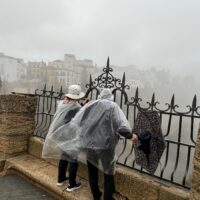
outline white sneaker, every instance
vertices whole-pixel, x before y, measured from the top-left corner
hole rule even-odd
[[[66,181],[69,180],[69,176],[68,178],[67,176],[65,180],[61,182],[57,182],[56,185],[59,186],[63,186]]]
[[[68,185],[67,189],[65,189],[69,192],[71,192],[75,190],[80,188],[81,187],[81,183],[77,183],[73,186]]]

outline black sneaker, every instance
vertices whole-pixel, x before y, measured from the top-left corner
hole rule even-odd
[[[69,184],[66,190],[69,192],[71,192],[81,187],[81,183],[76,183],[76,184],[72,186],[70,185]]]
[[[64,180],[60,181],[59,181],[55,184],[58,186],[63,186],[64,183],[68,180],[69,180],[69,177],[66,177]]]

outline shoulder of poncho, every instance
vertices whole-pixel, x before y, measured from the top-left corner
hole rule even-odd
[[[83,107],[78,103],[74,104],[75,107],[79,108]]]
[[[116,103],[111,100],[107,99],[100,99],[101,102],[104,102],[110,105],[114,105],[112,106],[117,105]]]
[[[80,107],[82,106],[78,103],[68,103],[63,105],[67,105],[69,107]]]
[[[70,109],[68,110],[73,109],[77,109],[75,108],[80,109],[81,107],[81,105],[77,103],[70,104],[68,103],[66,104],[62,104],[58,105],[57,110],[58,110],[62,109],[60,110]]]

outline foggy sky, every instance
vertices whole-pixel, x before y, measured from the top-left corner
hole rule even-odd
[[[0,0],[0,51],[8,55],[25,59],[25,60],[38,61],[43,60],[48,62],[57,59],[63,59],[64,53],[71,53],[76,55],[78,59],[82,59],[86,58],[91,59],[98,65],[105,65],[107,56],[110,56],[111,64],[121,66],[133,64],[143,68],[148,68],[153,66],[166,68],[174,73],[197,74],[200,63],[200,28],[199,24],[200,14],[200,0]]]

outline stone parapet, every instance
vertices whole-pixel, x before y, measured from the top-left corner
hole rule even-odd
[[[116,186],[116,190],[122,195],[123,199],[138,200],[158,200],[156,199],[163,200],[189,200],[189,190],[181,188],[169,183],[164,182],[164,183],[155,178],[149,176],[144,174],[139,173],[133,170],[128,169],[124,167],[118,167],[116,171],[115,180]],[[36,137],[31,137],[29,141],[29,154],[34,155],[34,157],[41,158],[41,153],[43,146],[44,140]],[[82,180],[88,180],[87,167],[84,163],[79,163],[78,175]],[[100,187],[103,187],[103,173],[100,172],[99,175],[100,183]],[[57,161],[47,161],[57,167]],[[117,197],[114,199],[122,199]]]
[[[14,113],[27,113],[31,114],[35,113],[36,105],[36,98],[35,96],[25,95],[21,95],[11,94],[9,95],[0,95],[0,114],[1,112]]]
[[[44,141],[44,139],[43,138],[35,137],[33,136],[32,138],[31,136],[29,140],[28,153],[38,158],[41,158],[42,156],[42,152]]]
[[[31,113],[10,113],[2,112],[4,113],[0,113],[0,135],[12,136],[21,135],[30,135],[33,133],[34,123],[34,117],[35,113],[29,114]]]
[[[5,158],[5,159],[13,155],[17,155],[19,153],[26,152],[28,148],[28,140],[30,136],[33,133],[34,129],[34,120],[37,101],[37,99],[35,96],[31,96],[21,95],[9,94],[11,95],[0,95],[0,153],[2,158],[3,153]]]
[[[195,153],[193,163],[194,167],[193,169],[192,182],[190,194],[190,199],[193,200],[199,200],[200,198],[200,124],[199,127],[197,139],[195,150]]]
[[[16,135],[18,136],[0,136],[0,150],[5,153],[10,154],[21,152],[23,152],[27,150],[28,142],[28,137],[26,136],[20,136]]]
[[[145,199],[152,200],[189,200],[189,190],[178,187],[173,184],[167,183],[163,181],[157,179],[148,175],[142,174],[126,168],[124,167],[118,167],[117,171],[115,176],[116,190],[120,192],[120,194],[128,199],[135,200],[147,200]]]
[[[5,160],[1,160],[0,158],[0,175],[1,177],[1,173],[4,169],[5,164]]]

